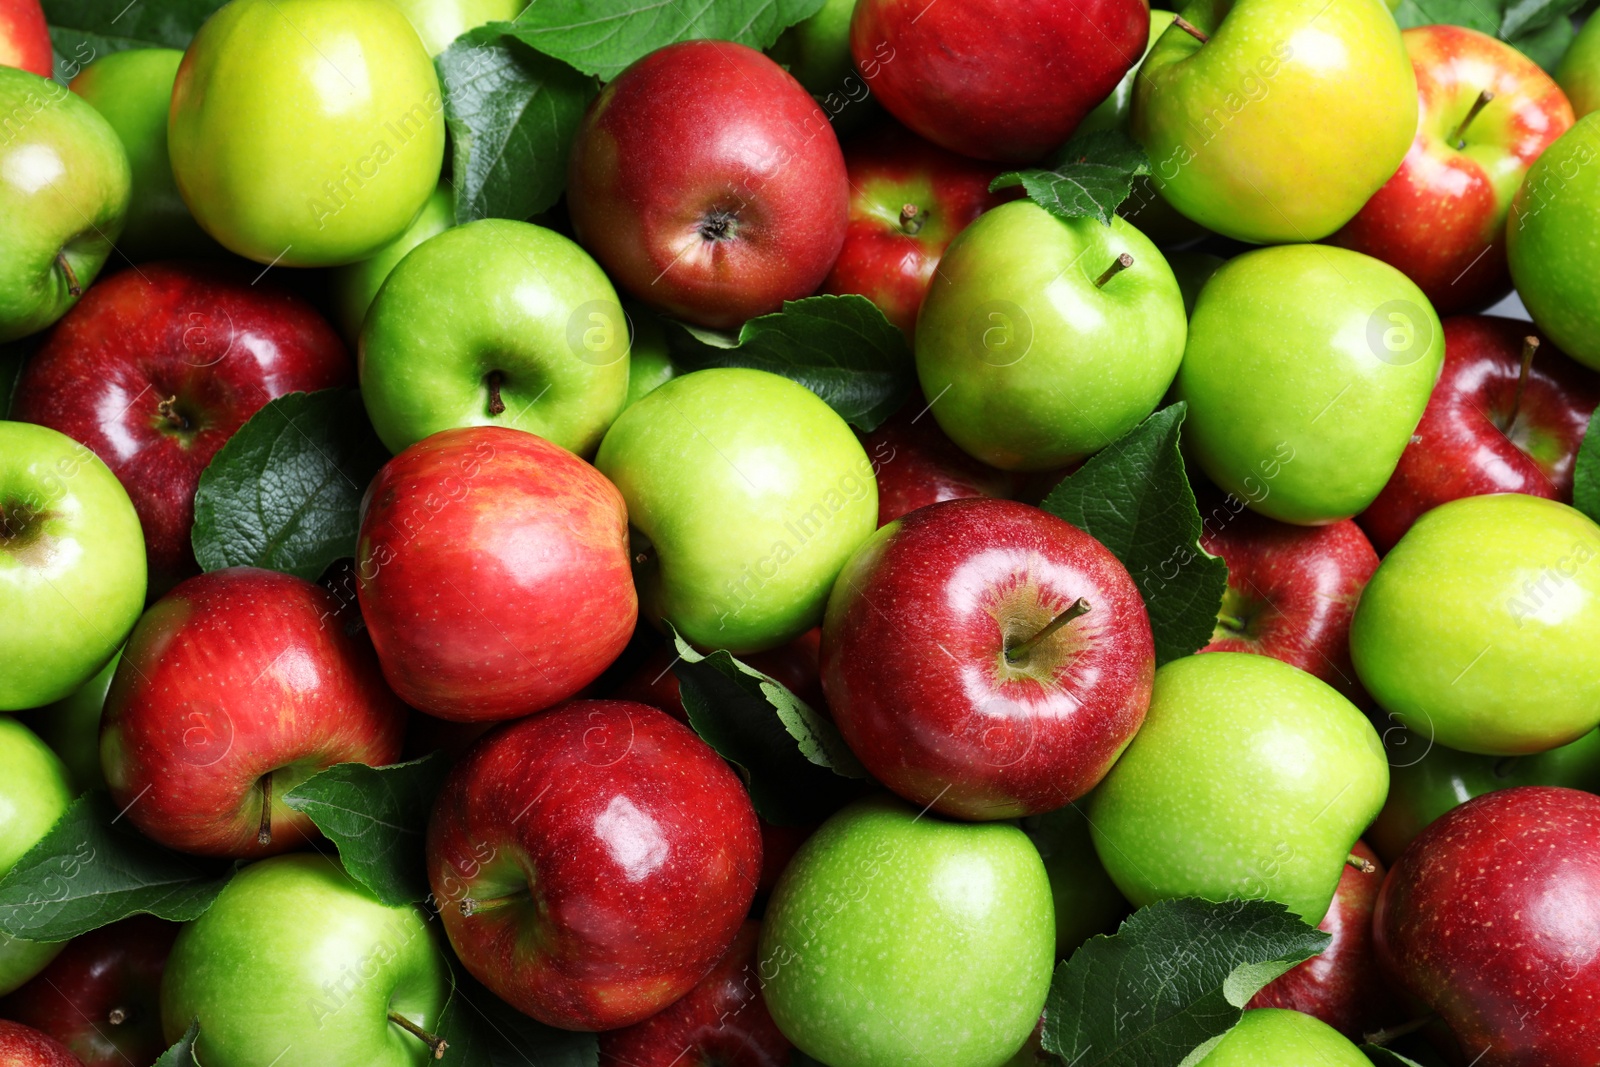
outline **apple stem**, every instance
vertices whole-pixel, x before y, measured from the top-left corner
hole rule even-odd
[[[492,371],[486,376],[486,381],[489,392],[488,413],[492,416],[500,415],[507,409],[500,393],[500,389],[504,379],[502,373],[498,371]]]
[[[113,1009],[108,1013],[107,1022],[111,1025],[115,1026],[123,1024],[128,1018],[127,1010],[119,1006]]]
[[[1510,411],[1505,421],[1505,429],[1509,430],[1517,418],[1530,374],[1532,362],[1541,344],[1540,338],[1530,335],[1524,338],[1519,374]]]
[[[899,219],[902,230],[908,235],[916,235],[924,225],[925,219],[918,205],[910,203],[906,203],[901,207]]]
[[[1096,288],[1103,288],[1111,279],[1124,270],[1132,266],[1134,262],[1133,257],[1124,251],[1094,282]]]
[[[257,837],[258,844],[262,846],[270,845],[272,837],[271,832],[272,823],[271,804],[271,773],[261,779],[262,808]]]
[[[481,912],[492,910],[509,905],[523,898],[527,894],[521,893],[514,893],[504,897],[485,899],[481,900],[476,898],[464,897],[459,901],[458,906],[461,914],[465,917],[470,917]]]
[[[1370,861],[1353,853],[1346,856],[1345,864],[1364,874],[1375,874],[1377,870],[1377,866]]]
[[[1486,106],[1495,99],[1495,94],[1492,90],[1486,89],[1481,92],[1468,112],[1455,131],[1451,139],[1457,149],[1464,149],[1466,145],[1464,138],[1467,128]]]
[[[69,294],[74,297],[81,296],[83,291],[64,250],[57,252],[56,261],[63,273],[67,282]]]
[[[1017,646],[1005,650],[1008,661],[1022,658],[1028,651],[1072,621],[1090,611],[1092,607],[1087,599],[1080,597],[1037,633]]]
[[[1386,1028],[1364,1035],[1364,1041],[1369,1044],[1383,1046],[1390,1042],[1409,1035],[1423,1029],[1437,1020],[1437,1016],[1431,1014],[1393,1027]]]
[[[1238,633],[1243,633],[1246,628],[1245,623],[1235,616],[1219,611],[1216,617],[1219,623],[1225,628]]]
[[[1196,39],[1202,44],[1208,43],[1210,38],[1207,34],[1182,17],[1178,16],[1173,19],[1173,25]]]
[[[442,1059],[445,1051],[448,1047],[448,1043],[445,1039],[429,1032],[397,1012],[389,1011],[388,1019],[416,1037],[429,1047],[435,1060]]]
[[[190,425],[187,419],[177,411],[178,398],[174,395],[161,400],[157,406],[157,414],[172,429],[182,431],[190,429]]]

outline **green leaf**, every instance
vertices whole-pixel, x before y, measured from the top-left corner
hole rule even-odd
[[[1508,39],[1508,43],[1526,55],[1548,73],[1553,74],[1576,36],[1576,32],[1570,19],[1562,16],[1539,29],[1530,31]]]
[[[184,49],[208,16],[223,5],[225,0],[54,0],[42,0],[55,49],[61,57],[58,70],[68,81],[84,66],[99,56],[125,50],[158,47]]]
[[[597,1034],[561,1030],[543,1025],[508,1006],[457,966],[455,986],[440,1018],[437,1034],[448,1042],[443,1063],[449,1067],[598,1067],[599,1057]]]
[[[1591,418],[1575,460],[1574,471],[1573,506],[1593,520],[1600,524],[1600,418]]]
[[[723,757],[735,765],[747,783],[756,811],[771,823],[801,825],[817,822],[863,792],[862,781],[868,776],[833,724],[779,683],[721,650],[703,656],[674,632],[678,658],[672,666],[691,727]]]
[[[1060,150],[1051,169],[1029,169],[1004,172],[994,179],[989,188],[995,190],[1020,185],[1029,198],[1058,218],[1092,217],[1109,226],[1117,207],[1129,197],[1134,177],[1151,174],[1149,160],[1144,150],[1121,130],[1102,130],[1076,138]]]
[[[199,563],[206,572],[232,566],[254,566],[277,570],[314,580],[337,558],[355,555],[360,502],[368,484],[389,456],[371,428],[358,393],[352,390],[331,389],[312,393],[292,393],[267,403],[221,448],[201,475],[196,498],[192,543]]]
[[[904,334],[886,319],[879,307],[860,295],[821,295],[785,302],[783,310],[749,320],[742,326],[738,338],[672,321],[666,322],[668,344],[675,364],[685,371],[716,367],[749,367],[782,375],[807,386],[850,423],[865,432],[874,429],[905,403],[916,383],[914,360]]]
[[[1584,0],[1511,0],[1505,6],[1504,13],[1497,32],[1502,40],[1513,41],[1520,37],[1527,37],[1569,16],[1584,4]]]
[[[307,815],[337,848],[345,871],[390,906],[425,900],[429,892],[423,856],[423,840],[433,801],[450,765],[441,753],[434,753],[414,761],[376,769],[361,763],[341,763],[310,777],[284,796],[286,805]]]
[[[1212,902],[1186,899],[1159,902],[1139,910],[1114,935],[1093,937],[1057,968],[1046,1005],[1042,1046],[1077,1067],[1170,1067],[1199,1060],[1196,1051],[1235,1026],[1250,998],[1276,976],[1325,949],[1332,938],[1300,920],[1279,903],[1260,901]]]
[[[1204,552],[1198,544],[1202,523],[1179,449],[1180,430],[1187,408],[1182,401],[1159,411],[1095,456],[1060,483],[1041,504],[1043,509],[1083,529],[1104,544],[1124,564],[1142,594],[1150,619],[1158,665],[1193,653],[1209,642],[1228,578],[1225,561]]]
[[[666,45],[685,40],[702,38],[734,41],[762,51],[773,43],[785,28],[819,11],[825,0],[722,0],[694,3],[662,3],[657,0],[539,0],[523,11],[513,23],[493,24],[499,29],[510,32],[538,51],[561,60],[582,71],[609,81],[635,60]]]
[[[153,1067],[196,1067],[195,1048],[199,1030],[198,1019],[194,1019],[179,1040],[158,1058]]]
[[[596,81],[504,34],[505,24],[493,24],[464,33],[435,61],[443,93],[445,121],[451,136],[454,204],[458,224],[486,217],[524,219],[553,207],[563,192],[570,147],[586,107],[597,91]]]
[[[105,793],[93,791],[78,798],[49,832],[25,854],[0,882],[0,932],[26,940],[57,941],[69,939],[132,915],[144,913],[179,922],[192,920],[206,911],[232,875],[232,869],[162,848],[134,830]]]
[[[1391,1049],[1371,1044],[1363,1044],[1360,1050],[1378,1067],[1423,1067],[1418,1062]]]
[[[1500,25],[1503,0],[1401,0],[1394,13],[1397,22],[1402,29],[1428,25],[1446,24],[1466,26],[1492,36],[1497,34]]]

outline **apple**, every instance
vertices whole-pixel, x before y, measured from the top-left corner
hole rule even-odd
[[[1176,18],[1176,12],[1152,8],[1150,12],[1147,40],[1139,61],[1130,68],[1112,92],[1087,114],[1074,132],[1079,136],[1104,130],[1118,130],[1126,132],[1129,125],[1133,91],[1143,59]]]
[[[616,1029],[641,1022],[690,992],[732,945],[755,892],[761,865],[760,837],[750,799],[733,771],[697,735],[658,709],[627,701],[578,701],[504,725],[479,741],[451,771],[434,806],[427,833],[427,868],[445,930],[466,969],[513,1007],[549,1025],[582,1030]]]
[[[1567,96],[1578,119],[1600,109],[1600,22],[1589,18],[1583,25],[1562,59],[1556,71],[1556,80]]]
[[[1195,1067],[1285,1067],[1290,1064],[1319,1067],[1371,1067],[1372,1061],[1336,1030],[1315,1018],[1297,1011],[1272,1008],[1262,1008],[1245,1012],[1238,1022]]]
[[[1290,245],[1253,251],[1229,260],[1204,285],[1189,322],[1188,339],[1174,394],[1189,405],[1183,433],[1188,451],[1213,483],[1268,517],[1303,525],[1320,525],[1355,516],[1370,504],[1388,480],[1421,417],[1442,365],[1445,344],[1440,323],[1420,290],[1393,267],[1354,251],[1313,245]],[[1358,0],[1338,0],[1328,15],[1336,26],[1341,5]]]
[[[788,1064],[792,1046],[774,1024],[762,998],[757,947],[761,927],[754,921],[745,921],[722,959],[690,992],[654,1016],[631,1026],[599,1035],[600,1063],[641,1067],[773,1067]]]
[[[36,1029],[0,1018],[0,1067],[83,1067],[67,1049],[54,1039]]]
[[[93,282],[120,234],[128,207],[131,177],[128,159],[114,129],[92,106],[56,83],[18,69],[0,66],[0,114],[6,114],[6,138],[0,145],[0,343],[41,331],[61,317]]]
[[[1469,801],[1440,818],[1413,841],[1387,877],[1373,918],[1377,956],[1389,976],[1448,1024],[1465,1057],[1483,1067],[1590,1067],[1600,1046],[1600,1024],[1588,1007],[1600,994],[1600,959],[1594,951],[1600,926],[1600,797],[1576,790],[1529,786],[1495,792]]]
[[[1043,0],[980,0],[944,5],[888,0],[859,0],[851,24],[851,51],[882,105],[902,123],[925,138],[961,155],[1012,163],[1034,162],[1067,141],[1086,116],[1109,95],[1144,53],[1151,19],[1146,0],[1091,0],[1066,6]]]
[[[640,399],[676,375],[661,323],[653,314],[636,306],[630,311],[626,309],[630,331],[628,390],[624,407],[630,407]]]
[[[1589,565],[1600,553],[1600,527],[1571,507],[1538,497],[1509,493],[1456,499],[1424,514],[1385,558],[1365,590],[1351,626],[1351,652],[1360,679],[1379,704],[1414,733],[1461,751],[1503,756],[1535,753],[1574,741],[1600,724],[1600,663],[1590,654],[1600,637],[1600,568]]]
[[[966,452],[996,468],[1031,471],[1060,467],[1105,447],[1150,415],[1173,380],[1184,352],[1185,320],[1181,290],[1159,251],[1131,225],[1117,217],[1109,227],[1090,217],[1060,220],[1030,201],[1017,201],[990,210],[958,235],[942,259],[918,318],[915,355],[921,387],[941,428]]]
[[[804,386],[770,373],[743,368],[713,368],[671,379],[624,412],[608,431],[595,461],[599,470],[617,486],[626,502],[641,607],[651,621],[668,622],[692,643],[742,654],[782,645],[820,623],[830,587],[847,559],[874,529],[878,507],[872,465],[846,422]]]
[[[248,858],[286,851],[318,836],[309,817],[284,805],[283,796],[310,776],[337,763],[358,762],[380,767],[398,761],[405,721],[403,708],[384,684],[366,638],[322,623],[338,609],[333,596],[314,584],[287,574],[238,566],[189,578],[153,605],[133,629],[107,696],[101,724],[101,762],[112,797],[138,829],[161,844],[195,854]]]
[[[225,442],[270,400],[287,394],[355,384],[351,360],[333,329],[306,301],[265,281],[255,285],[246,271],[222,263],[159,263],[123,271],[101,282],[57,325],[20,375],[13,402],[13,417],[51,427],[88,446],[107,463],[129,493],[143,529],[151,593],[157,596],[197,570],[191,539],[195,496],[202,472]]]
[[[104,701],[120,657],[120,651],[94,676],[77,689],[61,699],[27,714],[25,720],[64,762],[75,793],[106,787],[99,754],[99,727]]]
[[[53,52],[46,19],[39,0],[0,0],[0,66],[17,67],[44,78],[51,77],[53,66]]]
[[[1110,551],[1079,528],[1036,508],[1013,501],[959,500],[923,507],[884,528],[861,546],[842,570],[829,599],[821,648],[821,676],[829,707],[848,746],[877,780],[920,807],[963,819],[1014,818],[1054,810],[1083,796],[1098,783],[1141,727],[1156,666],[1148,617],[1134,581]]]
[[[373,301],[361,331],[360,372],[363,397],[379,438],[396,453],[436,432],[457,427],[496,425],[530,431],[569,451],[590,455],[625,403],[628,385],[628,326],[616,294],[600,267],[575,243],[549,229],[513,220],[483,219],[441,233],[421,243],[394,268]]]
[[[138,618],[146,595],[145,551],[136,510],[113,473],[87,448],[50,428],[0,420],[0,576],[0,711],[36,707],[65,697],[98,673],[116,652]]]
[[[1095,851],[1083,804],[1070,804],[1056,810],[1024,819],[1021,825],[1040,854],[1048,876],[1056,921],[1056,957],[1066,959],[1091,936],[1112,933],[1131,909],[1106,872]]]
[[[823,0],[821,7],[812,15],[788,27],[766,52],[782,66],[829,111],[831,120],[837,124],[847,104],[861,102],[869,91],[854,64],[849,42],[850,26],[856,0]],[[848,116],[854,120],[862,109],[856,108]]]
[[[1050,885],[1038,853],[1019,828],[1001,823],[978,825],[948,822],[882,795],[861,800],[835,814],[802,846],[775,888],[763,922],[759,968],[768,1009],[784,1034],[807,1055],[836,1067],[937,1063],[942,1067],[995,1067],[1020,1049],[1035,1028],[1050,984],[1055,942]]]
[[[867,295],[909,337],[913,337],[917,315],[941,257],[953,238],[982,213],[1006,199],[988,189],[998,170],[997,166],[963,158],[929,143],[890,123],[863,132],[843,146],[850,185],[850,219],[842,251],[822,284],[823,293]]]
[[[1444,319],[1445,358],[1440,378],[1390,480],[1358,520],[1380,550],[1387,553],[1422,514],[1449,500],[1492,493],[1515,492],[1571,503],[1575,458],[1600,397],[1600,379],[1539,339],[1524,321],[1493,317],[1463,316]]]
[[[160,995],[163,1029],[168,1042],[178,1041],[193,1020],[198,1020],[197,1062],[235,1067],[268,1067],[270,1063],[320,1062],[381,1067],[422,1067],[440,1056],[445,1046],[433,1033],[453,988],[450,969],[427,916],[415,905],[385,906],[354,881],[331,859],[313,853],[274,857],[245,867],[228,883],[209,910],[182,929],[168,959]]]
[[[342,334],[353,348],[357,345],[366,314],[383,282],[407,253],[430,238],[455,225],[453,190],[446,184],[441,184],[429,198],[412,224],[403,234],[368,258],[332,269],[328,277],[333,315]]]
[[[1180,212],[1209,229],[1239,240],[1264,243],[1319,240],[1342,227],[1399,167],[1417,130],[1417,83],[1393,16],[1372,0],[1192,0],[1178,12],[1195,33],[1170,27],[1145,58],[1133,95],[1131,130],[1150,156],[1153,187]]]
[[[1167,898],[1198,897],[1212,900],[1261,898],[1278,901],[1312,924],[1325,917],[1353,844],[1383,805],[1389,774],[1380,738],[1361,712],[1320,679],[1270,657],[1217,651],[1174,660],[1159,668],[1145,724],[1093,796],[1088,816],[1098,854],[1119,890],[1138,907]]]
[[[204,23],[187,48],[174,85],[168,129],[171,166],[181,196],[203,229],[231,251],[266,265],[333,266],[368,258],[407,230],[438,182],[444,151],[443,105],[433,64],[404,13],[386,0],[231,0]]]
[[[879,528],[919,508],[941,501],[979,497],[1008,498],[1018,487],[1015,475],[991,467],[967,455],[946,436],[920,396],[915,396],[911,402],[861,439],[876,472],[879,505],[878,522]]]
[[[1518,292],[1540,330],[1572,358],[1600,370],[1600,280],[1592,269],[1600,250],[1600,168],[1594,165],[1600,158],[1600,119],[1591,114],[1575,124],[1539,157],[1515,196],[1507,223],[1507,259]]]
[[[389,0],[407,15],[430,57],[440,55],[460,35],[485,23],[510,21],[516,18],[525,5],[526,0]]]
[[[168,1048],[161,1031],[159,987],[166,960],[179,925],[141,914],[74,938],[42,973],[0,1003],[0,1015],[34,1027],[61,1042],[86,1067],[125,1067],[129,1064],[152,1064]]]
[[[10,716],[0,715],[0,757],[6,773],[0,778],[0,877],[10,872],[20,858],[47,833],[68,808],[73,798],[67,779],[66,769],[50,749],[31,731]],[[9,993],[33,977],[61,951],[63,944],[25,941],[0,932],[0,993]]]
[[[587,111],[571,149],[566,200],[578,238],[623,290],[662,313],[705,327],[732,330],[751,317],[780,310],[783,301],[808,296],[822,283],[842,248],[850,202],[844,162],[829,120],[796,80],[763,54],[733,42],[694,40],[672,44],[644,56],[608,83]]]
[[[444,430],[412,446],[386,464],[368,490],[357,549],[360,608],[388,682],[406,702],[435,716],[460,721],[508,719],[540,710],[571,696],[598,677],[625,648],[637,618],[637,600],[630,575],[627,516],[621,495],[601,474],[573,454],[533,434],[500,426]]]

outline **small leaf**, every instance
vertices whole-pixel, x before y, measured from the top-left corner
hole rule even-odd
[[[1507,4],[1497,33],[1501,39],[1509,42],[1521,37],[1529,37],[1560,19],[1565,19],[1583,5],[1584,0],[1511,0]]]
[[[1158,665],[1193,653],[1209,642],[1227,582],[1226,562],[1203,551],[1197,542],[1203,526],[1179,449],[1180,430],[1187,408],[1181,401],[1159,411],[1095,456],[1059,484],[1042,503],[1043,509],[1083,529],[1107,547],[1124,564],[1142,594],[1149,614]]]
[[[179,1040],[158,1058],[153,1067],[198,1067],[194,1051],[199,1031],[198,1019],[194,1019]]]
[[[454,988],[440,1018],[437,1034],[448,1042],[443,1063],[448,1067],[597,1067],[600,1058],[596,1034],[565,1031],[543,1025],[505,1004],[458,967]]]
[[[55,49],[59,55],[58,72],[68,81],[85,65],[106,54],[126,50],[158,47],[184,49],[205,20],[227,0],[42,0]]]
[[[915,365],[905,335],[888,321],[878,306],[860,295],[821,295],[785,302],[783,310],[746,321],[737,338],[671,321],[665,323],[673,362],[685,371],[716,367],[748,367],[787,376],[812,390],[842,417],[862,431],[871,431],[902,406],[916,384]]]
[[[450,763],[438,752],[411,762],[380,768],[358,763],[342,763],[326,769],[298,785],[283,798],[288,807],[306,814],[324,835],[337,846],[343,869],[386,904],[393,906],[425,900],[429,892],[423,856],[423,839],[433,802]]]
[[[292,393],[269,402],[222,446],[200,477],[191,539],[200,565],[206,572],[232,566],[254,566],[277,570],[314,580],[336,559],[355,554],[360,502],[367,486],[389,455],[372,430],[359,396],[354,390],[332,389],[311,393]]]
[[[48,833],[0,880],[0,932],[27,940],[59,942],[133,915],[143,913],[182,923],[205,913],[232,875],[232,868],[163,849],[134,830],[103,791],[80,796]]]
[[[1592,418],[1575,459],[1574,472],[1573,506],[1593,520],[1600,524],[1600,418]]]
[[[1159,902],[1139,910],[1114,935],[1093,937],[1057,968],[1046,1005],[1043,1046],[1077,1067],[1165,1067],[1194,1061],[1201,1046],[1227,1032],[1242,1016],[1244,1004],[1270,979],[1325,949],[1332,938],[1291,914],[1282,904],[1262,901],[1211,902],[1185,899]]]
[[[1058,218],[1067,219],[1090,216],[1109,226],[1117,207],[1129,197],[1134,177],[1151,174],[1149,160],[1143,149],[1121,130],[1102,130],[1075,139],[1062,148],[1052,169],[1027,169],[1002,173],[992,181],[991,191],[1021,185],[1029,198]]]
[[[1531,30],[1507,39],[1508,43],[1530,58],[1546,72],[1553,75],[1575,38],[1576,32],[1570,19],[1562,16],[1536,30]]]

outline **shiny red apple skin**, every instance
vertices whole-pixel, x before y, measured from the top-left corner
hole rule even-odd
[[[610,82],[590,106],[571,149],[567,203],[578,239],[620,287],[660,312],[707,328],[732,329],[751,317],[780,310],[783,302],[811,295],[825,278],[845,239],[849,197],[844,161],[828,118],[798,81],[762,53],[733,42],[698,40],[669,45],[641,58]]]
[[[153,1063],[169,1047],[162,1034],[158,990],[169,950],[180,926],[141,914],[74,938],[45,970],[0,1002],[0,1016],[34,1027],[61,1042],[86,1067],[144,1067]]]
[[[965,158],[930,143],[891,122],[857,134],[843,146],[850,187],[849,223],[841,253],[821,287],[825,294],[860,294],[871,299],[908,338],[913,337],[916,317],[943,253],[955,236],[982,213],[1008,198],[987,188],[1000,169],[993,164]]]
[[[433,808],[426,845],[429,878],[449,939],[467,969],[507,1003],[549,1025],[578,1030],[617,1029],[645,1020],[692,990],[730,946],[749,908],[761,871],[761,837],[750,799],[734,772],[696,734],[658,709],[634,702],[580,700],[501,726],[481,740],[451,772]]]
[[[1007,498],[1018,488],[1017,476],[991,467],[967,455],[945,435],[919,396],[876,429],[864,435],[862,443],[874,468],[879,492],[879,528],[921,507],[947,500],[975,498]]]
[[[385,465],[368,491],[357,549],[359,604],[387,680],[404,701],[434,716],[457,721],[501,720],[529,714],[572,696],[592,681],[625,649],[637,618],[637,599],[631,575],[625,505],[618,490],[586,461],[536,435],[504,427],[471,427],[441,431],[409,447]]]
[[[925,0],[860,0],[852,16],[850,42],[855,64],[884,108],[914,132],[960,155],[1009,163],[1036,162],[1068,140],[1084,117],[1109,95],[1129,69],[1142,58],[1148,42],[1149,6],[1145,0],[1085,0],[1067,5],[1050,0],[966,0],[960,3],[929,3]]]
[[[969,499],[924,507],[881,529],[847,562],[830,597],[823,628],[822,677],[830,708],[848,745],[878,780],[916,805],[965,819],[1001,819],[1054,810],[1084,795],[1098,783],[1144,721],[1154,675],[1154,653],[1148,618],[1133,579],[1106,548],[1075,526],[1033,507],[1010,501]],[[1037,632],[1081,597],[1091,608],[1013,663],[1005,650]]]
[[[16,67],[46,78],[52,77],[53,53],[46,19],[39,0],[0,0],[0,65]]]
[[[1453,1033],[1466,1060],[1480,1067],[1593,1067],[1600,1045],[1600,895],[1600,795],[1558,787],[1524,786],[1478,796],[1439,818],[1412,842],[1388,874],[1373,918],[1377,957],[1392,981],[1440,1015]]]
[[[1512,284],[1505,256],[1505,228],[1511,200],[1537,156],[1574,123],[1573,109],[1560,87],[1532,61],[1511,46],[1477,31],[1454,25],[1426,25],[1405,30],[1402,36],[1416,75],[1419,98],[1418,133],[1398,171],[1331,240],[1389,263],[1416,282],[1441,316],[1483,309],[1506,295]],[[1465,152],[1449,141],[1483,90],[1497,96],[1467,127]]]
[[[314,583],[273,571],[241,567],[209,572],[184,581],[146,610],[130,636],[109,689],[101,723],[101,760],[111,794],[130,822],[158,843],[194,854],[253,859],[299,847],[318,836],[309,818],[285,806],[282,796],[310,775],[344,761],[380,766],[396,762],[401,753],[406,710],[384,682],[368,641],[325,622],[339,611],[336,598]],[[261,778],[272,774],[270,842],[258,842],[262,803]]]
[[[96,283],[51,332],[25,367],[16,388],[12,418],[47,425],[89,446],[110,468],[128,491],[145,533],[152,599],[197,570],[190,538],[195,494],[203,470],[223,444],[267,402],[286,393],[355,385],[355,366],[337,333],[308,302],[264,280],[252,286],[249,276],[223,264],[172,263],[143,264]]]
[[[10,1020],[0,1019],[0,1067],[84,1067],[59,1041],[36,1029]]]
[[[760,924],[746,920],[723,958],[689,993],[659,1013],[635,1025],[599,1035],[600,1064],[615,1067],[788,1067],[792,1047],[772,1020],[762,997],[757,954]]]
[[[1501,426],[1512,413],[1525,338],[1538,335],[1530,322],[1486,316],[1456,316],[1443,321],[1446,352],[1442,370],[1421,419],[1388,483],[1358,520],[1380,552],[1387,552],[1423,513],[1443,503],[1468,496],[1513,492],[1571,503],[1574,461],[1593,412],[1600,403],[1600,375],[1573,362],[1546,340],[1538,347],[1514,422],[1503,432]]]

